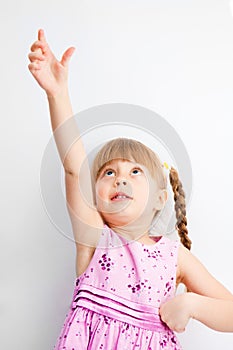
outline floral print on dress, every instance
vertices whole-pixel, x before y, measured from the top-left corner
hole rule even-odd
[[[171,240],[164,236],[151,245],[146,245],[135,242],[129,244],[120,236],[105,224],[99,244],[86,271],[75,279],[74,290],[72,301],[56,344],[54,350],[132,350],[182,350],[175,334],[161,320],[159,314],[159,306],[175,295],[177,258],[179,243]]]

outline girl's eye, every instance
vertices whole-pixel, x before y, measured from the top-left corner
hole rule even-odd
[[[142,170],[138,168],[136,168],[132,170],[132,174],[135,175],[141,174],[142,172]]]
[[[110,177],[115,176],[116,173],[115,170],[110,169],[106,169],[103,174],[105,176]],[[131,173],[133,175],[138,175],[142,173],[142,170],[140,168],[136,168],[132,170]]]
[[[110,169],[106,170],[104,173],[104,175],[109,176],[113,176],[114,175],[114,171]]]

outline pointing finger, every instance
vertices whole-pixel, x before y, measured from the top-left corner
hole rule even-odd
[[[44,30],[43,29],[39,29],[38,32],[38,40],[44,43],[46,42],[45,33],[44,35]]]

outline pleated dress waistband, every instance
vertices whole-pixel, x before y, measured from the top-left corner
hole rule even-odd
[[[159,312],[158,308],[148,305],[137,303],[131,300],[125,299],[121,297],[104,290],[99,289],[93,286],[87,285],[83,283],[82,284],[74,295],[72,303],[72,309],[74,310],[78,307],[82,307],[86,308],[95,312],[120,321],[128,323],[138,327],[154,331],[163,332],[169,329],[165,323],[160,319]]]

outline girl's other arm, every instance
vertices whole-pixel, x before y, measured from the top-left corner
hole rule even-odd
[[[179,263],[181,270],[182,281],[192,293],[187,293],[190,299],[192,308],[190,316],[198,320],[214,330],[226,332],[233,332],[233,294],[227,289],[209,273],[202,263],[187,249],[181,246],[179,257]]]
[[[193,318],[201,322],[212,329],[225,332],[233,332],[233,294],[228,290],[210,274],[200,261],[187,249],[181,245],[180,246],[178,260],[179,274],[181,283],[185,284],[190,292],[178,295],[161,306],[160,313],[162,320],[172,329],[178,332],[183,332],[190,318]]]

